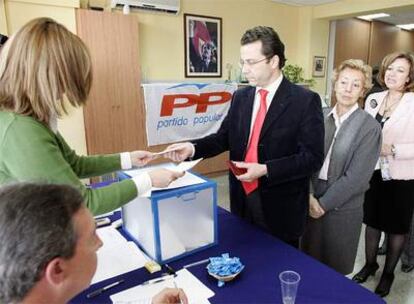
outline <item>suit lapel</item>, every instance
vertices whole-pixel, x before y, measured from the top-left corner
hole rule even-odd
[[[250,129],[254,102],[256,89],[254,88],[256,87],[251,87],[246,95],[242,96],[245,98],[242,101],[242,105],[240,106],[241,110],[241,114],[240,119],[244,120],[243,121],[241,125],[242,127],[241,133],[242,139],[242,143],[247,147],[249,137],[250,133]]]
[[[290,91],[291,85],[289,81],[284,77],[272,100],[270,107],[267,112],[262,128],[259,141],[260,141],[271,126],[280,116],[285,110],[290,102],[291,102],[289,97],[290,95]]]
[[[325,136],[324,155],[326,156],[333,140],[334,134],[335,136],[336,127],[334,119],[332,115],[330,115],[325,118]]]

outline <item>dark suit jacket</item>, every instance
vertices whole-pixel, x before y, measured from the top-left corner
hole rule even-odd
[[[309,194],[309,181],[311,174],[317,171],[323,163],[324,151],[324,125],[320,99],[316,93],[295,85],[283,78],[269,108],[262,128],[258,146],[258,162],[267,165],[268,175],[260,178],[259,183],[259,192],[261,197],[264,214],[267,225],[273,234],[285,240],[295,239],[302,235],[308,210]],[[238,90],[234,93],[230,109],[220,128],[216,133],[195,141],[195,159],[202,157],[212,157],[229,149],[230,159],[236,161],[243,161],[247,150],[255,91],[255,87],[250,86]],[[230,173],[230,198],[231,212],[243,217],[245,206],[245,194],[240,182]]]

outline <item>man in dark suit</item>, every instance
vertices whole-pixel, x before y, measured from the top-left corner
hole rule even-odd
[[[284,46],[275,31],[269,27],[259,26],[247,31],[241,39],[241,57],[240,64],[243,74],[249,82],[250,86],[238,90],[234,93],[230,109],[219,130],[215,133],[190,143],[171,144],[170,149],[178,149],[166,155],[177,162],[189,158],[212,157],[225,151],[230,150],[230,157],[238,168],[244,168],[246,172],[236,176],[230,173],[230,189],[231,211],[268,231],[291,245],[298,247],[298,241],[304,230],[305,220],[308,212],[309,192],[309,179],[312,173],[317,171],[322,165],[324,154],[324,126],[320,99],[317,94],[289,82],[282,74],[281,70],[285,64]]]

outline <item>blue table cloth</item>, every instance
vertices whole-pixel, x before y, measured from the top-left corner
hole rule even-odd
[[[386,303],[375,294],[308,256],[228,212],[219,207],[218,211],[219,229],[219,245],[212,247],[169,264],[176,270],[181,269],[184,265],[224,253],[229,253],[231,257],[237,256],[246,267],[234,281],[229,282],[223,287],[219,288],[215,279],[208,275],[206,268],[206,264],[194,266],[188,269],[209,288],[215,292],[215,296],[209,299],[211,303],[282,303],[280,286],[278,274],[285,270],[293,270],[302,275],[295,304],[307,303],[328,304],[338,304],[351,303],[355,304]],[[160,276],[160,272],[153,274],[149,274],[146,269],[142,268],[95,284],[72,300],[71,303],[111,303],[109,296],[113,294],[137,285],[148,279]],[[93,299],[87,299],[86,294],[98,288],[116,281],[125,278],[125,282]],[[114,216],[119,218],[119,213]]]

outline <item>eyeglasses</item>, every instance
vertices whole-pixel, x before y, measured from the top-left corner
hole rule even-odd
[[[265,58],[255,61],[250,59],[244,60],[240,59],[239,64],[240,69],[241,67],[242,69],[244,65],[245,65],[249,67],[250,67],[259,63],[265,60],[267,60],[271,58],[272,57],[265,57]]]

